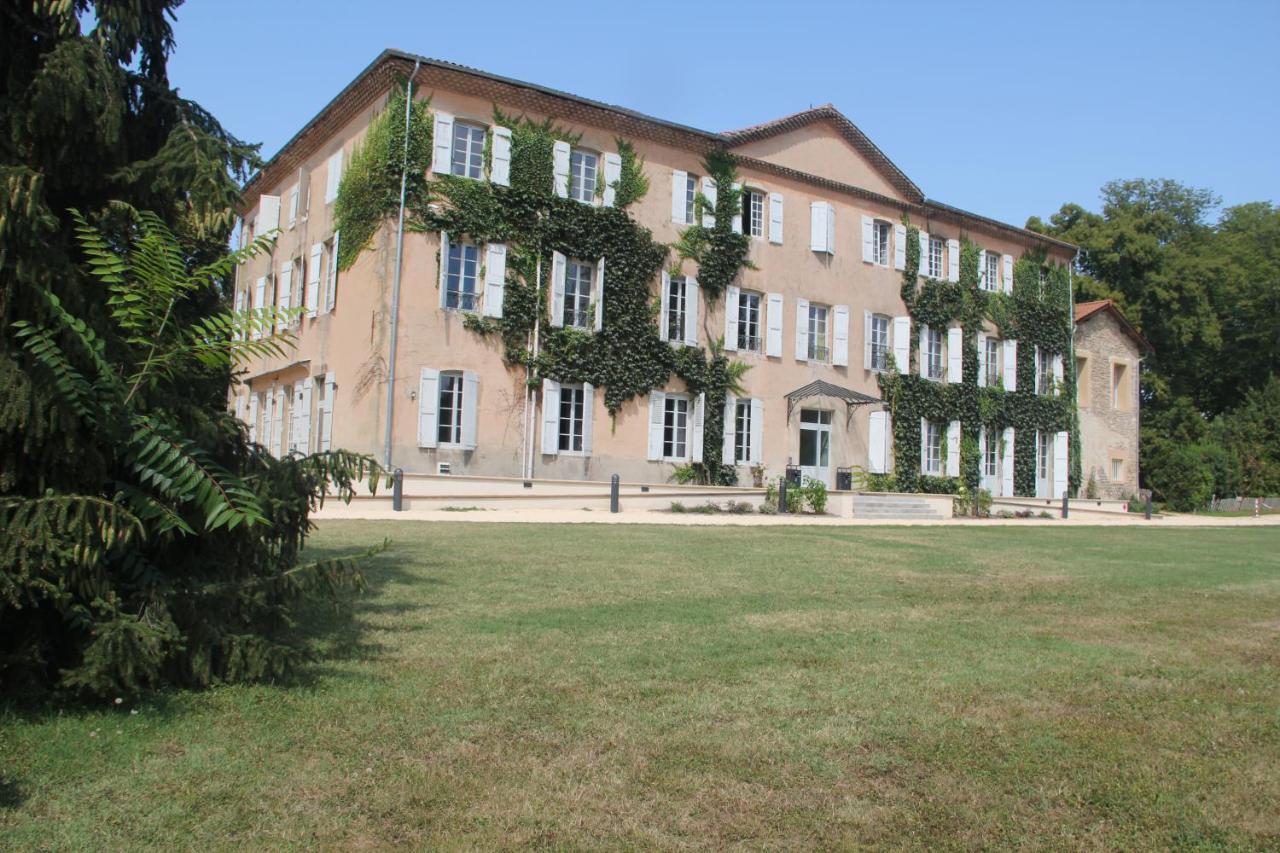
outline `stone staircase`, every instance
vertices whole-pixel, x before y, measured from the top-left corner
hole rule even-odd
[[[906,520],[943,520],[952,518],[948,502],[940,502],[936,496],[926,497],[908,494],[856,494],[851,496],[851,517],[861,519]],[[943,506],[949,508],[944,513]]]

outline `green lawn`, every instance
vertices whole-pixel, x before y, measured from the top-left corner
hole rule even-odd
[[[0,848],[521,847],[953,847],[1280,847],[1280,529],[1152,530],[1117,528],[686,528],[345,522],[324,524],[312,547],[338,554],[392,536],[394,549],[369,565],[370,591],[348,614],[329,613],[312,626],[319,658],[301,684],[162,694],[135,705],[61,711],[0,710]]]

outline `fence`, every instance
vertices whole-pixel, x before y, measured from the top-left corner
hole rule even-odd
[[[1280,511],[1280,497],[1246,497],[1220,498],[1215,496],[1212,501],[1211,506],[1212,511],[1252,511],[1256,509],[1262,512],[1271,512]]]

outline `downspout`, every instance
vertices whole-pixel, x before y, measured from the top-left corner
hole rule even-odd
[[[407,183],[407,166],[413,92],[413,82],[420,67],[420,60],[416,60],[413,71],[406,83],[405,127],[396,242],[396,251],[391,300],[390,319],[390,337],[384,441],[384,463],[387,470],[392,468],[392,449],[397,349],[399,301],[401,287],[403,244]]]

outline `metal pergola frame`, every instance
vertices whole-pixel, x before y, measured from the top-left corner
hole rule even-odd
[[[852,417],[853,411],[861,406],[883,404],[883,400],[821,380],[816,380],[785,395],[787,402],[787,418],[789,422],[797,402],[811,397],[824,396],[843,400],[846,404],[846,427]]]

